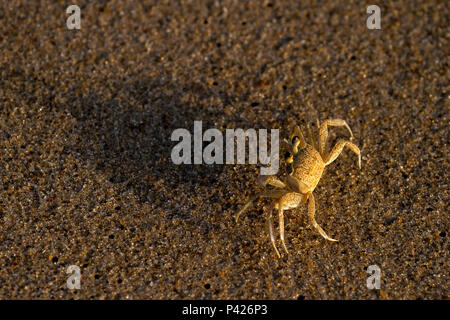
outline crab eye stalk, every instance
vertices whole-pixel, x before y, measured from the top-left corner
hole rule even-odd
[[[300,147],[301,150],[304,146],[303,144],[302,146],[301,140],[298,136],[294,136],[292,140],[292,149],[295,155],[296,153],[297,155],[299,147]]]
[[[292,163],[293,161],[293,154],[289,152],[286,152],[285,155],[285,161],[288,163]]]

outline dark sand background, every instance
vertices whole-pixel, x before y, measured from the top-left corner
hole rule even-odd
[[[3,1],[0,7],[0,298],[241,299],[438,299],[449,298],[448,142],[449,138],[449,6],[447,1],[377,1],[381,9],[381,30],[366,29],[366,7],[374,1],[267,1],[100,1],[75,1],[81,8],[81,30],[66,29],[68,1]],[[317,221],[337,243],[328,242],[309,226],[305,207],[286,212],[286,239],[291,255],[277,259],[269,240],[265,215],[271,202],[261,201],[236,224],[233,215],[257,190],[258,165],[174,165],[170,160],[172,130],[179,128],[193,129],[193,120],[203,120],[203,128],[280,128],[281,139],[288,136],[293,124],[318,118],[340,117],[347,120],[362,151],[362,171],[357,170],[356,156],[347,150],[327,170],[316,190]],[[367,290],[365,269],[374,263],[382,269],[381,290]],[[66,288],[67,266],[79,265],[82,275],[80,290],[71,291]],[[331,140],[349,135],[343,128],[331,129]]]

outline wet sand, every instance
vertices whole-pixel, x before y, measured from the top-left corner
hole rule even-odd
[[[366,28],[366,5],[355,0],[348,3],[301,1],[225,1],[219,6],[215,2],[191,1],[156,3],[149,1],[77,1],[81,8],[81,30],[67,30],[65,5],[50,1],[44,6],[31,1],[8,1],[0,11],[0,299],[420,299],[444,299],[449,297],[448,143],[449,139],[449,7],[446,1],[398,1],[381,5],[381,31]],[[294,124],[317,119],[344,118],[353,130],[354,142],[362,149],[362,170],[358,170],[356,156],[346,149],[328,168],[315,191],[318,224],[338,242],[327,242],[309,224],[306,207],[285,212],[286,240],[290,254],[278,259],[270,243],[266,219],[271,201],[262,200],[235,223],[234,215],[256,191],[259,165],[173,165],[171,133],[178,128],[193,130],[194,120],[203,120],[203,128],[255,128],[280,129],[280,138],[287,138]],[[372,264],[381,268],[381,291],[366,288],[367,269]],[[81,290],[67,290],[68,266],[77,265],[81,270]],[[331,128],[330,142],[349,135],[343,128]]]

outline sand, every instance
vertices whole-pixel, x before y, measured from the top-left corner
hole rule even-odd
[[[449,7],[446,1],[404,1],[381,3],[381,30],[368,30],[366,4],[358,1],[301,1],[223,1],[94,1],[77,1],[81,9],[81,30],[67,30],[66,2],[7,1],[0,10],[0,299],[445,299],[449,297],[449,158]],[[305,206],[285,212],[286,240],[290,254],[278,259],[270,243],[266,218],[272,201],[262,200],[235,223],[234,215],[259,188],[257,182],[260,165],[175,165],[171,160],[171,133],[179,127],[193,131],[194,120],[202,120],[204,128],[280,129],[280,138],[287,138],[294,124],[318,119],[345,118],[355,134],[353,140],[362,150],[362,170],[358,170],[356,156],[346,149],[328,168],[315,191],[318,224],[339,242],[325,241],[309,223]],[[377,265],[381,271],[381,290],[369,290],[366,285],[370,265]],[[69,290],[66,283],[70,264],[81,268],[81,289]],[[330,142],[349,137],[344,128],[331,128]]]

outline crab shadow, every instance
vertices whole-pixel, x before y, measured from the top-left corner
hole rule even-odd
[[[185,128],[193,133],[194,120],[203,120],[203,130],[215,127],[215,123],[235,123],[240,121],[234,114],[227,116],[221,108],[205,107],[209,98],[214,97],[222,99],[222,104],[231,104],[231,97],[220,92],[193,84],[185,85],[161,79],[143,79],[132,82],[118,80],[116,85],[109,89],[112,93],[108,98],[104,98],[104,87],[81,97],[73,97],[73,103],[66,108],[76,120],[73,130],[76,134],[77,138],[67,146],[70,152],[74,152],[85,161],[88,167],[105,175],[108,180],[116,186],[133,192],[141,202],[162,203],[166,206],[171,206],[174,194],[194,194],[196,188],[223,188],[224,184],[220,177],[225,170],[231,170],[231,166],[217,165],[175,165],[171,159],[172,148],[179,142],[171,141],[171,133],[178,128]],[[181,216],[189,214],[173,207],[174,211]]]

